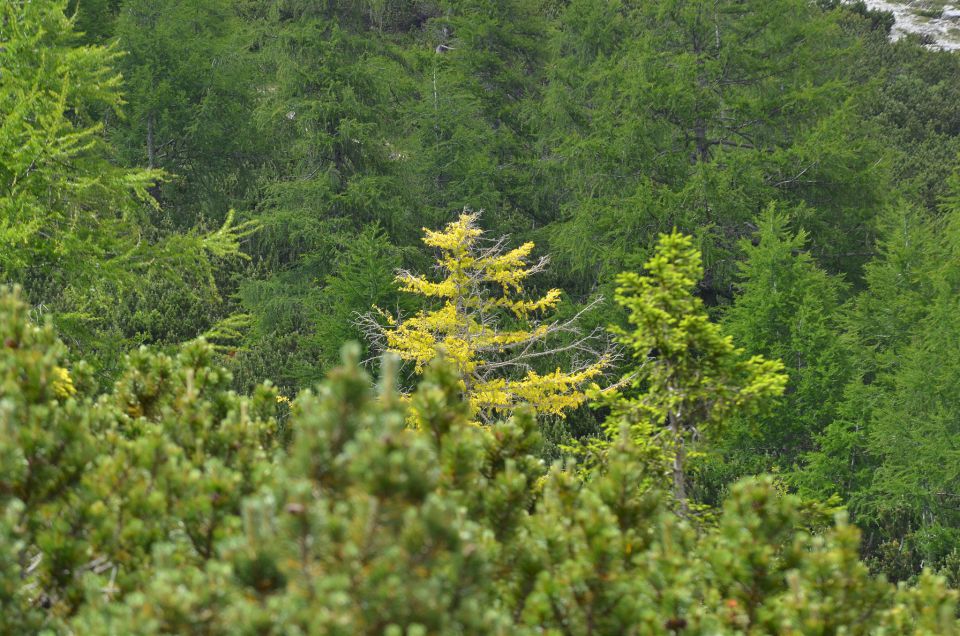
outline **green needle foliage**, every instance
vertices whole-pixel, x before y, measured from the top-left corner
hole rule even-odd
[[[42,328],[28,321],[28,308],[17,294],[4,290],[0,312],[3,338],[0,401],[0,456],[4,457],[0,496],[15,524],[4,529],[20,542],[13,559],[20,594],[29,592],[27,608],[44,609],[47,618],[70,616],[84,600],[81,578],[87,572],[103,574],[107,597],[131,590],[149,575],[155,544],[163,541],[169,556],[190,563],[213,558],[215,540],[239,525],[239,502],[263,480],[266,463],[278,437],[276,393],[264,385],[249,398],[241,398],[229,390],[230,374],[212,364],[214,351],[202,341],[186,345],[175,358],[142,350],[131,355],[110,394],[95,397],[88,364],[70,364],[48,321]]]
[[[473,426],[453,369],[440,360],[432,366],[407,407],[395,387],[396,361],[386,361],[378,389],[358,365],[359,347],[346,347],[343,364],[321,386],[298,397],[287,421],[290,444],[278,429],[276,393],[264,386],[247,399],[225,389],[230,374],[211,363],[211,349],[200,341],[186,346],[176,357],[137,351],[112,390],[94,399],[81,364],[69,364],[50,326],[30,324],[23,301],[5,291],[0,302],[0,455],[4,460],[0,477],[0,623],[7,633],[98,634],[740,634],[745,633],[956,634],[956,596],[939,578],[926,574],[915,588],[895,587],[870,575],[858,558],[858,531],[841,517],[814,534],[796,497],[781,494],[767,478],[735,485],[715,528],[696,530],[670,510],[670,497],[649,486],[650,466],[630,434],[617,437],[596,469],[581,475],[558,464],[548,468],[535,454],[540,436],[529,410],[486,428]],[[408,408],[415,410],[420,429],[407,428]]]
[[[33,300],[51,303],[68,284],[92,285],[97,278],[119,276],[116,263],[138,241],[134,218],[150,199],[147,190],[160,176],[159,172],[115,167],[108,160],[110,150],[97,117],[106,112],[118,112],[123,102],[120,93],[121,78],[112,67],[120,53],[112,48],[79,45],[60,2],[26,2],[6,1],[0,9],[0,65],[4,69],[0,86],[0,243],[0,273],[5,279],[21,281]]]
[[[66,338],[92,360],[102,378],[114,378],[117,363],[127,349],[143,342],[181,342],[205,330],[222,305],[220,274],[225,264],[239,260],[240,242],[253,227],[233,222],[233,214],[223,210],[225,222],[217,218],[213,230],[200,225],[179,233],[160,229],[162,212],[152,195],[165,174],[157,170],[117,166],[108,123],[124,116],[123,81],[116,68],[123,56],[118,47],[82,44],[64,10],[65,2],[57,0],[12,0],[0,6],[0,212],[0,282],[19,284],[38,311],[53,310]]]
[[[960,197],[960,55],[936,47],[955,32],[890,38],[894,14],[842,0],[0,0],[0,283],[21,290],[2,299],[0,442],[0,633],[553,633],[949,633],[952,598],[927,569],[960,588],[959,390]],[[516,418],[479,432],[462,423],[460,395],[425,353],[421,391],[402,381],[405,406],[396,402],[389,363],[378,392],[352,362],[316,387],[339,363],[342,343],[364,336],[357,318],[376,306],[406,319],[431,308],[396,287],[398,271],[428,272],[433,260],[420,241],[422,227],[444,227],[463,208],[485,208],[476,230],[549,253],[554,266],[526,288],[532,298],[561,297],[558,326],[580,315],[586,334],[616,323],[625,355],[609,361],[615,387],[559,417],[511,406]],[[570,333],[550,351],[514,350],[536,364],[530,396],[555,369],[581,369],[592,361]],[[860,531],[830,524],[825,510],[842,508]],[[899,591],[863,573],[856,550],[872,573],[910,586]],[[509,364],[506,352],[487,351],[491,368]]]
[[[807,454],[818,449],[818,438],[838,416],[845,388],[854,373],[853,348],[843,336],[844,320],[841,301],[850,287],[820,268],[808,250],[808,236],[804,231],[790,232],[785,214],[771,209],[761,219],[756,237],[741,243],[744,254],[736,303],[723,313],[722,327],[746,350],[783,361],[788,379],[783,397],[761,417],[735,417],[720,435],[711,440],[712,458],[700,467],[700,487],[717,496],[727,483],[745,475],[772,471],[794,480],[808,460]]]

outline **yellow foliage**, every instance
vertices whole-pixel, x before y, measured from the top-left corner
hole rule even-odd
[[[68,398],[76,393],[76,389],[68,370],[62,367],[57,366],[53,368],[53,376],[52,385],[54,393],[61,398]]]
[[[462,388],[474,412],[481,417],[509,412],[521,404],[530,404],[537,412],[561,415],[585,402],[584,386],[599,376],[610,361],[605,354],[573,372],[555,371],[541,376],[530,365],[535,358],[543,359],[543,343],[557,331],[555,323],[539,322],[534,316],[556,308],[562,296],[559,289],[551,289],[542,296],[530,298],[525,295],[524,281],[539,269],[539,263],[528,262],[535,244],[528,242],[512,250],[503,250],[501,242],[483,242],[483,232],[478,226],[479,213],[465,212],[441,231],[425,230],[424,244],[438,249],[437,262],[441,277],[439,281],[409,273],[400,274],[397,279],[402,290],[430,299],[442,300],[440,307],[422,311],[400,322],[385,314],[387,326],[382,329],[387,349],[413,365],[416,373],[421,373],[432,359],[441,353],[452,362],[460,375]],[[513,324],[513,329],[499,329],[505,319]]]

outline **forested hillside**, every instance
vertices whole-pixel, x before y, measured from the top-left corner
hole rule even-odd
[[[893,15],[841,0],[0,0],[0,634],[948,634],[960,631],[960,162],[960,52],[940,51],[918,36],[890,41]]]

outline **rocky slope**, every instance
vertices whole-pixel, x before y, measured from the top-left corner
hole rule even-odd
[[[924,0],[865,0],[869,7],[893,12],[896,17],[896,23],[893,30],[894,39],[907,33],[915,33],[928,36],[936,47],[951,50],[960,50],[960,1]]]

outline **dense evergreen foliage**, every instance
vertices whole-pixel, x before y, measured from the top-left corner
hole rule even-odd
[[[858,2],[827,0],[0,0],[0,634],[539,633],[954,633],[960,577],[960,478],[956,469],[960,381],[960,57],[909,37],[890,42],[891,16]]]
[[[345,347],[345,364],[288,408],[266,384],[245,399],[228,390],[231,374],[213,363],[213,348],[199,341],[187,345],[174,357],[141,350],[131,356],[112,390],[95,397],[84,365],[71,366],[51,327],[30,325],[23,300],[6,292],[1,305],[3,402],[0,620],[5,632],[100,634],[354,634],[833,633],[954,634],[956,596],[941,579],[925,573],[914,588],[872,579],[857,555],[858,532],[843,519],[823,525],[823,514],[778,490],[769,478],[739,484],[712,525],[694,525],[675,515],[655,484],[658,467],[631,438],[629,427],[611,441],[602,461],[584,476],[559,463],[550,468],[535,455],[540,442],[533,411],[518,411],[511,419],[483,427],[472,425],[470,404],[462,399],[455,365],[432,364],[407,405],[395,390],[396,362],[385,364],[377,391],[358,366],[358,346]],[[405,424],[412,410],[420,427]]]

